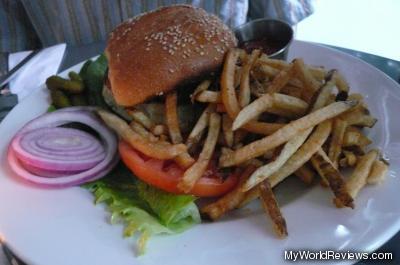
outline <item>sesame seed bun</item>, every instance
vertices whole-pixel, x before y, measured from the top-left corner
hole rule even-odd
[[[118,26],[111,34],[106,47],[106,54],[109,64],[108,78],[110,83],[112,93],[117,104],[124,106],[131,106],[141,103],[154,96],[168,92],[184,82],[219,69],[222,64],[225,53],[230,48],[236,46],[236,40],[232,31],[215,16],[207,13],[202,9],[186,5],[176,5],[158,9],[152,12],[141,15],[127,21]]]

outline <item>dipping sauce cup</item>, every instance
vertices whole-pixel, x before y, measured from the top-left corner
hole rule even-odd
[[[293,28],[288,24],[280,20],[272,19],[257,19],[239,26],[235,30],[235,34],[239,42],[239,47],[242,48],[248,52],[250,52],[254,49],[261,49],[263,53],[266,53],[270,58],[286,60],[289,46],[293,38]]]

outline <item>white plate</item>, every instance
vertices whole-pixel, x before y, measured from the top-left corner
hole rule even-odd
[[[147,247],[147,253],[139,258],[135,257],[135,240],[122,238],[122,225],[110,225],[108,221],[108,213],[100,206],[95,207],[90,193],[79,187],[61,190],[45,190],[21,184],[15,179],[6,162],[6,151],[10,139],[23,124],[45,111],[47,107],[47,96],[44,89],[39,90],[16,107],[0,125],[0,147],[1,157],[0,180],[0,231],[11,247],[15,251],[31,265],[95,264],[99,265],[120,264],[165,264],[181,265],[194,264],[283,264],[284,250],[291,249],[323,249],[372,251],[379,247],[400,229],[400,204],[398,203],[400,162],[400,125],[398,117],[400,109],[400,87],[391,79],[373,67],[351,56],[323,47],[308,43],[296,41],[292,45],[289,57],[303,57],[306,63],[340,69],[350,83],[352,90],[362,92],[365,96],[371,111],[380,121],[369,133],[375,145],[380,147],[391,162],[390,172],[387,179],[382,185],[364,188],[356,201],[356,210],[336,209],[332,204],[332,194],[320,187],[306,189],[295,179],[287,181],[280,186],[277,193],[288,225],[289,237],[284,240],[276,239],[269,223],[258,205],[253,204],[251,209],[235,213],[216,223],[205,223],[197,226],[182,234],[171,236],[160,236],[151,238]],[[79,69],[79,65],[72,68]]]

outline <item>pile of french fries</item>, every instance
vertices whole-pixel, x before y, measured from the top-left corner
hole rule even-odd
[[[280,60],[271,59],[256,49],[250,55],[240,49],[232,49],[227,54],[221,76],[214,80],[203,80],[192,94],[192,101],[205,104],[204,110],[189,134],[184,136],[180,129],[177,108],[177,91],[165,95],[165,124],[155,124],[144,112],[137,110],[128,111],[133,120],[129,125],[113,114],[100,110],[100,115],[108,125],[116,130],[121,137],[135,148],[148,156],[165,160],[173,160],[186,171],[177,187],[184,193],[190,192],[197,180],[205,174],[213,157],[219,156],[219,168],[229,168],[240,174],[238,185],[228,193],[202,208],[200,212],[215,220],[232,210],[242,207],[254,199],[259,198],[265,211],[270,217],[278,237],[284,237],[288,235],[286,223],[272,189],[289,176],[295,176],[308,185],[318,182],[325,187],[329,187],[333,194],[333,202],[336,207],[347,207],[354,208],[354,200],[362,188],[367,184],[376,184],[383,181],[388,170],[388,165],[377,149],[366,149],[372,142],[363,132],[365,127],[372,128],[377,120],[370,114],[361,94],[351,94],[347,83],[337,70],[328,71],[322,67],[305,65],[302,59],[295,59],[290,63]],[[352,173],[346,178],[342,173],[344,169],[351,169]]]

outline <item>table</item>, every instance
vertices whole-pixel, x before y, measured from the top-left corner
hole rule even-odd
[[[340,50],[351,55],[359,58],[371,64],[382,71],[395,80],[400,83],[400,62],[386,58],[366,53],[338,47],[326,45],[331,48]],[[59,70],[60,72],[82,61],[97,55],[104,51],[105,46],[105,42],[101,42],[78,47],[67,47],[63,62]],[[377,252],[392,252],[394,257],[393,262],[386,262],[383,264],[393,264],[400,263],[400,231],[389,241],[380,248]],[[9,265],[8,264],[0,249],[0,265]],[[370,261],[363,261],[356,264],[361,265],[377,264],[376,262]]]

